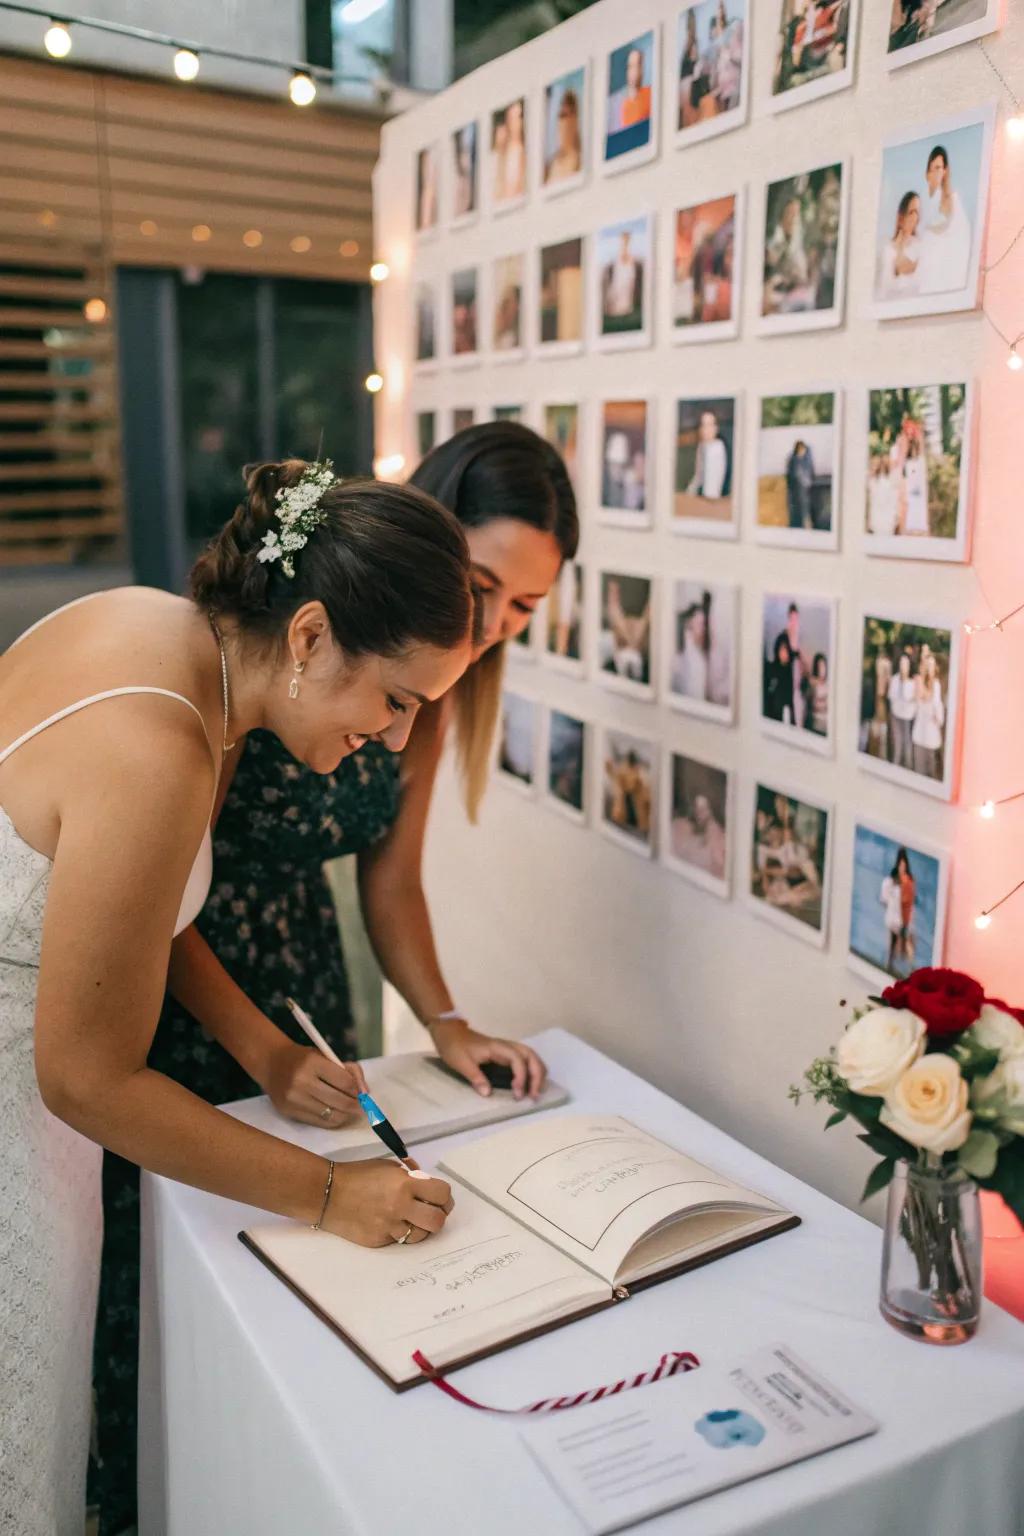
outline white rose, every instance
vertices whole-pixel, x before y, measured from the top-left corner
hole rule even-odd
[[[970,1131],[972,1118],[968,1103],[968,1087],[954,1058],[940,1053],[923,1055],[911,1065],[888,1093],[880,1117],[882,1123],[912,1145],[936,1153],[954,1150],[963,1145]]]
[[[837,1046],[837,1069],[854,1092],[872,1096],[884,1096],[922,1052],[925,1044],[925,1026],[923,1021],[910,1010],[881,1007],[868,1012],[848,1026]]]
[[[996,1110],[998,1115],[997,1123],[999,1128],[1024,1136],[1024,1054],[1002,1061],[989,1075],[974,1079],[971,1091],[971,1100],[976,1107]]]
[[[977,1020],[966,1033],[966,1037],[986,1049],[997,1051],[1001,1061],[1024,1056],[1024,1027],[1015,1017],[989,1003],[985,1003]]]

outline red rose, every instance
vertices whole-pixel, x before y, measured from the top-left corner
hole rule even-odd
[[[1016,1008],[999,999],[986,997],[985,1001],[988,1005],[1005,1012],[1012,1016],[1022,1025],[1024,1025],[1024,1008]]]
[[[924,1021],[928,1035],[934,1038],[942,1038],[961,1033],[978,1018],[985,1000],[983,989],[977,981],[965,974],[951,969],[923,967],[916,970],[908,977],[893,984],[882,993],[882,999],[893,1007],[910,1009]]]

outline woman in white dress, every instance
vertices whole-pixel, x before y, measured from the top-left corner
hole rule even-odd
[[[921,221],[921,250],[918,277],[918,291],[923,294],[955,292],[964,287],[967,281],[972,243],[972,229],[959,195],[952,186],[948,154],[943,145],[936,145],[930,153],[926,171],[927,191]]]
[[[915,714],[912,728],[913,772],[937,780],[940,776],[940,754],[943,744],[945,710],[934,654],[922,655],[921,668],[916,680]]]
[[[879,537],[891,537],[896,533],[898,508],[896,486],[891,475],[888,457],[882,453],[872,458],[868,482],[868,532]]]
[[[235,739],[258,726],[275,732],[295,758],[326,774],[371,736],[399,751],[421,704],[448,691],[472,658],[474,610],[466,539],[454,518],[429,498],[403,487],[333,481],[329,467],[291,462],[251,470],[247,498],[193,571],[191,601],[139,588],[104,592],[50,616],[0,658],[0,1274],[0,1530],[21,1536],[82,1536],[90,1406],[91,1347],[99,1262],[101,1146],[167,1176],[371,1245],[420,1240],[443,1225],[451,1194],[440,1179],[413,1183],[397,1163],[376,1162],[335,1169],[325,1159],[236,1122],[146,1066],[164,991],[173,937],[190,923],[204,903],[211,867],[209,824],[224,754]],[[323,1065],[323,1098],[348,1107],[362,1084],[360,1069]]]
[[[921,211],[921,201],[917,192],[909,191],[903,195],[898,206],[893,236],[884,246],[880,255],[877,285],[877,296],[882,299],[895,299],[913,296],[920,292],[918,270],[921,253],[921,245],[917,234]]]
[[[905,494],[905,515],[903,532],[908,535],[928,535],[929,529],[927,490],[927,469],[920,439],[915,436],[910,439],[903,467],[903,475]]]

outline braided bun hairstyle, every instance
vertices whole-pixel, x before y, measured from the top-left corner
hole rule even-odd
[[[467,542],[456,518],[429,495],[415,489],[367,479],[334,483],[323,493],[318,504],[324,518],[294,557],[294,578],[286,576],[279,561],[261,562],[258,557],[266,533],[277,526],[277,491],[295,486],[309,467],[304,460],[293,459],[247,466],[244,472],[247,495],[191,569],[191,597],[203,611],[235,620],[243,635],[265,644],[281,640],[295,611],[310,600],[323,603],[336,642],[348,656],[395,656],[418,644],[453,650],[470,636],[475,616]]]

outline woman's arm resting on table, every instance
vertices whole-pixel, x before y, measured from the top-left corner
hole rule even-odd
[[[423,843],[431,796],[444,739],[445,721],[443,705],[422,709],[402,758],[402,802],[397,819],[384,838],[358,856],[360,898],[367,932],[384,975],[429,1029],[440,1056],[484,1096],[492,1090],[479,1067],[488,1061],[510,1066],[513,1073],[513,1090],[517,1097],[539,1094],[544,1085],[545,1065],[527,1045],[482,1035],[462,1020],[441,1021],[438,1016],[454,1007],[439,964],[421,875]]]
[[[151,709],[138,732],[137,708],[125,711],[127,725],[75,780],[58,805],[61,829],[48,890],[37,993],[35,1056],[40,1093],[49,1109],[85,1136],[148,1169],[194,1186],[303,1221],[316,1221],[323,1203],[327,1166],[323,1158],[248,1127],[223,1114],[146,1065],[164,990],[172,931],[182,891],[208,815],[212,780],[208,749],[197,731],[193,740]],[[423,1231],[438,1230],[450,1192],[442,1181],[412,1182],[398,1165],[376,1164],[368,1179],[355,1168],[338,1168],[324,1226],[367,1245],[385,1243],[411,1224]]]

